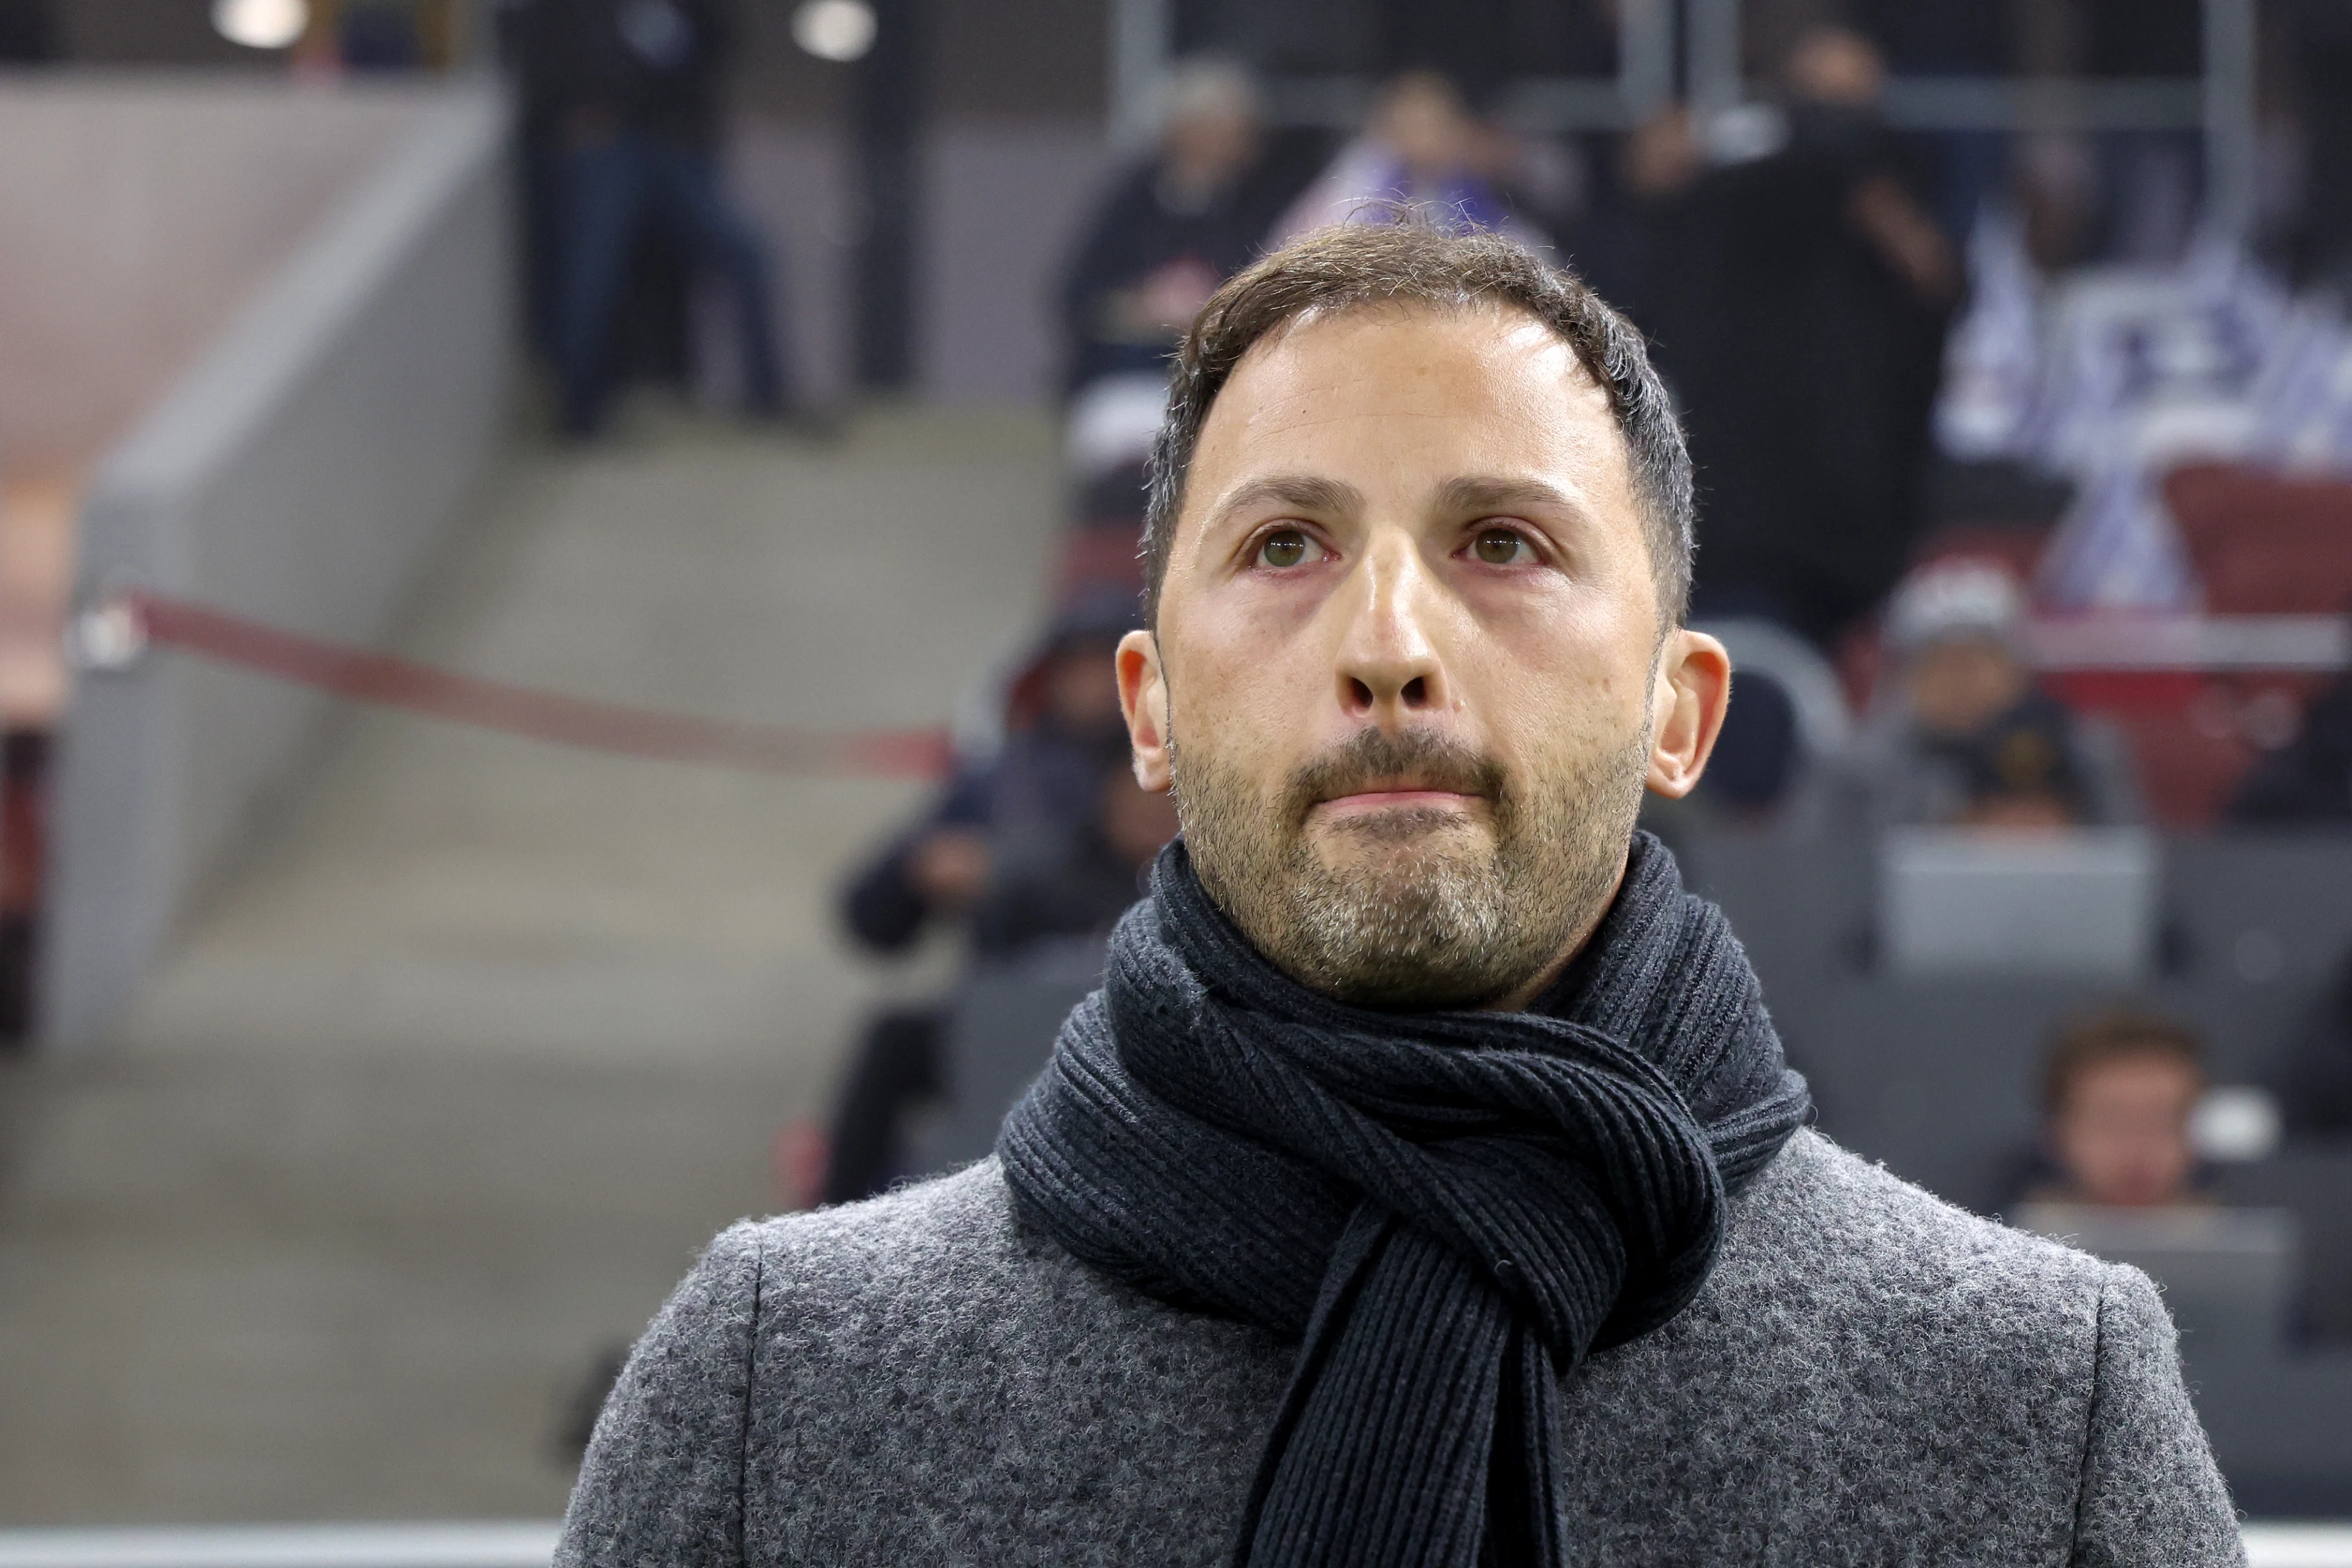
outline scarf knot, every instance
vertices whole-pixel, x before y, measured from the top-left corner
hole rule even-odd
[[[1704,1284],[1720,1237],[1726,1195],[1759,1172],[1808,1111],[1803,1080],[1785,1067],[1753,975],[1719,911],[1684,891],[1669,854],[1642,835],[1613,908],[1567,975],[1528,1013],[1384,1013],[1347,1005],[1297,984],[1256,952],[1200,887],[1180,842],[1156,866],[1151,898],[1128,912],[1112,937],[1104,986],[1070,1015],[1047,1069],[1006,1122],[999,1148],[1019,1215],[1102,1271],[1160,1300],[1254,1321],[1301,1345],[1234,1546],[1237,1564],[1559,1563],[1559,1379],[1590,1352],[1668,1322]]]

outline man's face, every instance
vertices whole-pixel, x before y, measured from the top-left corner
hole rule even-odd
[[[2195,1158],[2187,1130],[2201,1085],[2196,1069],[2178,1058],[2154,1051],[2115,1058],[2085,1068],[2077,1077],[2051,1130],[2055,1154],[2083,1200],[2095,1204],[2139,1206],[2183,1202]]]
[[[1719,646],[1680,629],[1661,639],[1656,592],[1625,447],[1605,395],[1551,331],[1517,312],[1380,307],[1310,321],[1262,342],[1243,361],[1213,405],[1196,449],[1160,594],[1157,634],[1132,633],[1119,653],[1122,694],[1145,787],[1174,786],[1192,858],[1205,886],[1263,952],[1297,978],[1345,999],[1386,1006],[1521,1005],[1564,964],[1614,897],[1643,783],[1677,795],[1694,784],[1720,721],[1727,672]]]

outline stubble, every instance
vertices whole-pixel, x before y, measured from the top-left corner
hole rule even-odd
[[[1389,1008],[1476,1007],[1526,987],[1593,929],[1612,894],[1637,813],[1649,755],[1645,738],[1606,748],[1542,781],[1513,775],[1489,757],[1424,729],[1393,734],[1370,729],[1292,771],[1270,801],[1234,768],[1171,743],[1171,764],[1186,845],[1203,886],[1265,957],[1300,982],[1351,1004]],[[1309,829],[1314,805],[1376,782],[1402,775],[1486,801],[1490,834],[1447,810],[1397,808]],[[1337,865],[1318,849],[1317,837],[1352,840]]]

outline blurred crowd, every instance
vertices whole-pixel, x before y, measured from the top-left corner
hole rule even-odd
[[[1921,129],[1889,119],[1890,84],[1928,77],[2130,82],[2198,77],[2203,47],[2196,0],[2023,0],[2004,7],[1748,5],[1750,101],[1709,111],[1675,100],[1624,130],[1538,135],[1505,113],[1504,84],[1436,68],[1392,75],[1346,134],[1277,124],[1266,83],[1233,58],[1182,59],[1160,84],[1156,142],[1113,173],[1074,236],[1053,297],[1068,515],[1048,621],[1022,657],[990,676],[950,778],[847,879],[839,914],[858,946],[893,959],[950,939],[962,973],[941,995],[886,1007],[863,1025],[825,1127],[795,1143],[782,1173],[796,1202],[854,1200],[938,1163],[937,1128],[974,1069],[958,999],[1012,976],[1053,995],[1087,977],[1177,820],[1129,772],[1110,652],[1139,620],[1137,538],[1171,351],[1214,289],[1259,254],[1327,223],[1433,222],[1503,231],[1571,265],[1643,330],[1685,421],[1701,489],[1694,618],[1732,650],[1738,697],[1704,787],[1648,820],[1671,843],[1735,834],[2352,827],[2352,693],[2342,621],[2352,590],[2352,0],[2266,5],[2256,191],[2213,193],[2203,139],[2181,129]],[[641,343],[630,312],[702,279],[730,299],[741,405],[751,417],[805,419],[780,327],[778,258],[728,189],[721,150],[733,33],[723,0],[501,0],[499,43],[518,86],[531,323],[571,436],[594,437]],[[2039,1134],[2008,1187],[2017,1215],[2213,1206],[2206,1042],[2178,1016],[2134,1005],[2065,1018],[2049,1037]],[[2351,957],[2268,1087],[2293,1132],[2352,1134]],[[326,43],[351,71],[415,64],[426,6],[349,0]],[[0,0],[0,48],[41,48],[32,0]]]
[[[1360,130],[1307,161],[1269,126],[1261,83],[1230,59],[1183,61],[1165,83],[1158,144],[1115,177],[1076,239],[1058,293],[1071,524],[1062,560],[1061,616],[1003,689],[1002,735],[852,881],[843,914],[860,943],[892,953],[933,922],[962,922],[978,965],[1016,965],[1040,944],[1101,939],[1174,820],[1129,781],[1107,651],[1135,616],[1136,536],[1170,351],[1214,288],[1258,254],[1318,224],[1417,219],[1496,228],[1559,254],[1644,328],[1686,418],[1702,493],[1695,617],[1732,647],[1738,700],[1701,795],[1653,822],[1661,833],[1813,831],[1826,824],[1997,828],[2352,825],[2352,682],[2323,668],[2188,673],[2126,655],[2087,673],[2052,653],[2053,620],[2107,609],[2160,617],[2332,615],[2352,605],[2352,348],[2342,324],[2352,253],[2328,180],[2346,162],[2352,8],[2308,3],[2293,14],[2294,143],[2267,156],[2300,170],[2306,198],[2263,207],[2246,234],[2201,226],[2198,138],[2163,131],[2089,134],[1896,132],[1882,112],[1890,71],[2151,77],[2198,70],[2196,6],[2087,4],[1999,8],[1860,7],[1855,25],[1790,29],[1771,100],[1710,125],[1679,103],[1624,134],[1530,137],[1481,112],[1444,74],[1410,70],[1384,85]],[[2053,1044],[2044,1138],[2015,1195],[2140,1205],[2196,1200],[2189,1116],[2203,1089],[2195,1036],[2162,1016],[2123,1012],[2077,1023]],[[845,1083],[821,1195],[845,1200],[908,1173],[903,1128],[948,1091],[946,1005],[877,1018]],[[2328,1125],[2352,1072],[2352,1019],[2319,1025],[2298,1059],[2297,1117]],[[2168,580],[2133,565],[2152,552],[2171,563]]]

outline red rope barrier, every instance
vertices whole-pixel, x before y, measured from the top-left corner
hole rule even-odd
[[[354,649],[275,628],[200,604],[143,592],[125,594],[114,603],[131,614],[146,641],[358,700],[574,747],[775,774],[827,773],[932,778],[946,773],[952,756],[944,729],[831,731],[740,724],[565,696],[445,671],[391,656]]]

